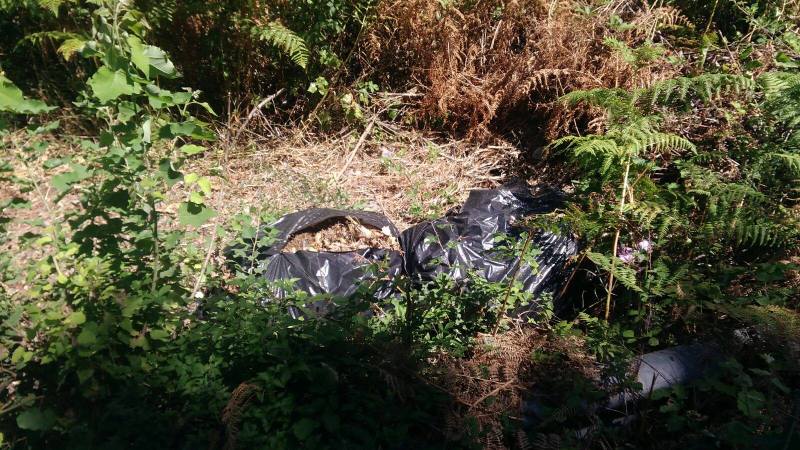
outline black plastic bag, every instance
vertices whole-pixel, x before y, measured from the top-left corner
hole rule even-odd
[[[337,297],[348,297],[355,293],[361,281],[369,279],[384,281],[376,289],[375,295],[377,299],[384,299],[393,293],[391,280],[400,274],[402,267],[402,258],[400,252],[386,249],[368,248],[355,251],[337,252],[298,251],[293,253],[281,253],[291,237],[331,219],[351,218],[364,225],[379,229],[385,234],[396,238],[398,234],[396,227],[383,215],[370,212],[321,208],[314,208],[285,215],[273,224],[260,231],[254,242],[260,242],[267,231],[272,233],[269,245],[255,247],[255,261],[266,280],[275,281],[296,279],[292,287],[312,295],[327,294]],[[291,293],[276,287],[273,294],[280,299],[287,296]],[[382,273],[372,273],[375,268],[381,269]]]
[[[534,195],[526,184],[512,184],[497,189],[473,190],[460,210],[441,218],[419,224],[404,231],[399,239],[404,253],[404,273],[421,282],[429,281],[444,273],[457,282],[467,280],[470,272],[493,282],[502,282],[513,276],[536,298],[544,292],[556,293],[558,288],[567,278],[564,270],[568,259],[576,255],[578,248],[577,242],[568,234],[543,231],[534,231],[531,244],[541,252],[535,257],[537,268],[520,261],[520,255],[512,255],[502,249],[498,237],[505,236],[509,242],[520,241],[525,230],[513,224],[528,215],[548,213],[563,205],[563,194],[550,190]]]
[[[255,251],[255,262],[266,279],[272,281],[295,279],[294,288],[312,295],[327,294],[338,297],[347,297],[355,293],[360,283],[379,280],[375,293],[375,300],[385,299],[395,294],[393,279],[402,274],[418,282],[431,281],[443,272],[457,282],[466,281],[471,272],[493,282],[503,282],[513,275],[534,298],[545,292],[554,292],[566,278],[565,267],[568,259],[577,253],[577,242],[567,234],[538,231],[532,236],[532,245],[541,251],[536,257],[536,268],[520,262],[520,257],[502,249],[497,236],[505,236],[508,242],[520,242],[524,229],[513,224],[526,216],[551,212],[563,204],[563,194],[550,190],[534,196],[526,184],[514,184],[495,189],[473,190],[460,210],[435,220],[419,224],[404,231],[399,237],[400,251],[372,248],[348,252],[322,252],[304,251],[281,253],[291,237],[330,219],[351,218],[365,225],[380,229],[387,235],[398,237],[397,229],[384,215],[372,212],[315,208],[289,214],[259,232],[255,242],[260,242],[267,231],[272,233],[270,244],[261,246],[248,243]],[[279,298],[287,297],[289,293],[276,286],[274,294]],[[375,267],[384,268],[379,274],[370,272]]]

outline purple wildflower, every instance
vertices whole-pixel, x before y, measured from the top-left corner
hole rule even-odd
[[[618,255],[619,259],[624,263],[630,265],[634,263],[635,259],[634,249],[629,247],[623,247],[619,250]]]

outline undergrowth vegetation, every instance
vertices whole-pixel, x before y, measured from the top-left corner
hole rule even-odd
[[[800,109],[800,6],[788,0],[693,0],[343,1],[258,1],[0,0],[0,322],[0,447],[11,448],[794,448],[800,445]],[[267,282],[257,249],[273,242],[268,226],[283,212],[270,208],[270,199],[236,215],[223,215],[213,207],[219,172],[193,169],[234,147],[257,148],[258,142],[241,135],[257,112],[272,109],[263,131],[294,127],[296,146],[305,134],[354,133],[354,146],[338,174],[318,174],[335,186],[367,138],[411,128],[429,133],[440,143],[461,138],[475,146],[520,150],[513,173],[529,181],[554,184],[568,194],[567,206],[531,223],[577,236],[582,246],[558,292],[534,298],[514,278],[494,283],[472,274],[464,284],[443,275],[424,285],[402,277],[394,281],[400,294],[387,301],[375,300],[382,275],[346,299],[293,291],[292,280]],[[711,347],[720,359],[697,380],[654,392],[622,413],[601,407],[613,393],[637,391],[635,360],[644,353],[696,342]],[[419,195],[408,215],[422,221],[445,211]],[[507,247],[524,262],[538,254],[524,234]],[[380,147],[381,165],[402,175],[389,149]],[[532,304],[538,313],[522,320],[513,313]]]

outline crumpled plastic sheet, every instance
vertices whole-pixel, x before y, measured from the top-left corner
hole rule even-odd
[[[369,248],[348,252],[327,252],[299,251],[292,253],[281,253],[291,236],[304,231],[330,219],[341,218],[352,218],[361,223],[379,229],[386,234],[396,238],[398,234],[396,227],[384,216],[379,213],[325,208],[313,208],[286,215],[268,227],[261,230],[256,238],[256,242],[261,241],[267,231],[271,229],[271,244],[267,246],[256,246],[255,251],[259,267],[267,280],[274,281],[296,279],[293,288],[313,295],[328,294],[339,297],[346,297],[355,293],[360,283],[369,277],[377,276],[372,269],[379,268],[383,271],[382,275],[387,278],[377,289],[375,295],[377,299],[383,299],[394,293],[390,280],[399,275],[402,269],[402,258],[400,252],[391,250]],[[273,293],[278,298],[285,297],[290,293],[276,287]]]
[[[564,268],[568,260],[578,252],[578,244],[568,233],[534,232],[530,248],[537,248],[541,252],[535,257],[536,267],[520,262],[520,256],[512,256],[498,247],[497,237],[505,235],[512,240],[520,242],[524,229],[514,226],[515,222],[529,215],[548,213],[563,205],[563,194],[550,189],[534,196],[526,184],[514,184],[497,189],[473,190],[460,210],[441,218],[414,226],[404,231],[400,236],[401,247],[404,251],[404,273],[422,282],[433,280],[442,273],[458,282],[468,280],[470,272],[494,282],[502,282],[515,275],[525,290],[536,297],[544,292],[557,292],[557,288],[565,281]]]
[[[563,205],[563,194],[550,190],[534,195],[526,184],[514,184],[495,189],[473,190],[460,210],[435,220],[421,223],[406,230],[401,235],[387,218],[379,213],[321,208],[315,208],[288,214],[259,233],[257,242],[269,228],[277,232],[271,245],[256,248],[257,260],[266,278],[272,281],[296,279],[295,288],[313,295],[324,294],[340,297],[352,296],[360,283],[376,276],[369,268],[379,265],[385,269],[381,276],[384,281],[374,294],[378,301],[396,294],[390,280],[402,274],[420,282],[431,281],[443,272],[457,282],[467,281],[471,272],[492,281],[504,281],[513,273],[526,291],[536,296],[546,291],[554,292],[566,277],[564,271],[567,260],[577,253],[578,244],[568,233],[535,232],[531,245],[540,248],[536,270],[523,262],[518,269],[519,258],[498,250],[496,236],[505,235],[518,240],[523,230],[513,224],[527,215],[548,213]],[[281,253],[291,236],[329,219],[349,217],[399,238],[401,252],[383,249],[366,249],[350,252],[309,252]],[[276,287],[275,296],[284,298],[288,293]]]

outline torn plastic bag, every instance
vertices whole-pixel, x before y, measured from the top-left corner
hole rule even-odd
[[[396,227],[384,216],[378,213],[324,208],[313,208],[286,215],[268,227],[260,230],[254,242],[261,242],[267,232],[271,232],[270,244],[255,247],[255,260],[266,280],[275,281],[295,279],[294,289],[304,291],[311,295],[328,294],[338,297],[346,297],[355,293],[360,282],[369,279],[381,279],[386,280],[378,288],[375,294],[377,299],[383,299],[392,294],[392,285],[390,280],[399,275],[402,269],[402,258],[400,252],[386,249],[370,248],[345,252],[329,252],[299,251],[292,253],[281,253],[291,237],[316,226],[327,220],[351,218],[363,225],[373,227],[396,239],[398,235]],[[280,288],[275,288],[274,295],[279,298],[285,297],[290,293]],[[372,268],[379,268],[381,273],[373,273]]]
[[[538,231],[532,237],[533,248],[538,248],[535,268],[525,264],[517,265],[521,259],[498,241],[498,236],[518,246],[522,239],[523,228],[514,226],[515,221],[529,215],[549,213],[563,204],[563,194],[548,190],[534,196],[527,184],[514,184],[495,189],[473,190],[460,210],[433,221],[421,223],[403,232],[399,237],[401,252],[385,249],[370,248],[349,252],[323,252],[301,251],[293,253],[281,253],[292,235],[305,231],[329,219],[352,218],[365,225],[380,229],[386,234],[395,237],[399,234],[393,224],[383,215],[370,212],[315,208],[286,215],[272,225],[261,230],[254,243],[261,242],[268,231],[272,239],[268,245],[249,244],[255,247],[255,261],[264,277],[272,281],[295,279],[294,288],[313,295],[326,294],[345,298],[356,292],[359,283],[369,280],[383,280],[375,293],[376,300],[386,299],[394,293],[392,279],[402,273],[419,282],[433,281],[441,272],[458,282],[467,280],[471,272],[493,282],[501,282],[513,275],[534,298],[545,292],[556,292],[559,285],[566,279],[565,268],[568,259],[577,253],[577,242],[566,234]],[[274,294],[278,297],[286,297],[288,293],[276,286]],[[380,274],[368,273],[375,266],[384,268]]]
[[[431,281],[443,272],[457,282],[467,280],[470,271],[493,282],[503,281],[514,274],[525,290],[537,297],[544,292],[556,293],[559,285],[565,281],[565,265],[578,251],[578,244],[570,235],[537,230],[532,237],[532,248],[538,248],[540,252],[536,257],[536,268],[524,263],[517,269],[520,258],[502,250],[498,237],[505,237],[507,242],[519,242],[525,229],[513,225],[516,221],[530,215],[548,213],[563,205],[563,194],[550,190],[534,195],[526,184],[518,183],[504,186],[497,189],[473,190],[460,210],[442,218],[419,224],[404,231],[399,238],[404,252],[404,273],[421,282]]]

